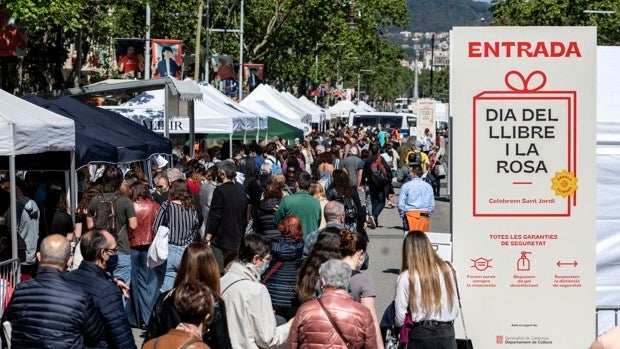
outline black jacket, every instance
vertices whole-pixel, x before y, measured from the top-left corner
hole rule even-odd
[[[261,235],[264,239],[268,241],[281,235],[277,227],[274,223],[274,214],[281,200],[277,198],[267,198],[260,201],[258,206],[254,206],[252,209],[252,213],[254,228],[257,234]]]
[[[32,279],[17,284],[12,299],[2,317],[2,322],[9,321],[12,326],[12,348],[16,349],[25,348],[83,348],[87,345],[96,345],[104,336],[103,325],[99,314],[90,296],[68,282],[65,276],[61,271],[51,268],[40,268],[36,276]]]
[[[153,310],[148,324],[145,342],[150,339],[158,337],[165,334],[171,329],[175,328],[180,322],[174,302],[174,289],[159,295]],[[203,340],[211,348],[216,348],[227,349],[232,348],[229,336],[224,302],[219,296],[214,296],[214,312],[211,324],[207,331],[203,332]]]
[[[206,233],[213,235],[213,243],[216,247],[228,249],[237,250],[245,231],[247,223],[246,209],[248,200],[244,187],[238,183],[228,182],[218,186],[214,191],[206,229]]]
[[[121,292],[104,270],[92,262],[82,261],[78,269],[68,273],[66,277],[69,282],[77,287],[81,288],[84,292],[90,295],[94,301],[96,308],[102,316],[104,326],[105,336],[98,344],[90,347],[95,348],[136,348],[135,342],[130,325],[124,311]]]

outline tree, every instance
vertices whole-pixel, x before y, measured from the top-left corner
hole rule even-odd
[[[620,12],[620,2],[616,0],[548,0],[542,1],[512,0],[493,0],[490,8],[494,18],[493,25],[512,26],[597,26],[598,45],[610,45],[615,46],[620,45],[620,27],[618,19]],[[593,10],[616,11],[612,14],[596,13],[587,13],[586,10]]]

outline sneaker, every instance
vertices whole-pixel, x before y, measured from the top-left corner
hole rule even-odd
[[[377,225],[373,216],[369,216],[367,223],[369,227],[369,228],[373,229],[377,228]]]
[[[391,209],[395,208],[395,206],[393,202],[388,202],[386,207],[389,209]]]

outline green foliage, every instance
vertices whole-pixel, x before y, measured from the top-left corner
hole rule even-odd
[[[539,1],[515,0],[493,0],[490,9],[494,17],[494,25],[511,26],[596,26],[598,34],[598,45],[609,45],[613,46],[620,45],[620,1],[614,0],[543,0]],[[614,14],[594,13],[585,13],[586,10],[616,11]]]
[[[422,69],[419,73],[419,86],[418,84],[420,98],[432,98],[444,102],[449,102],[449,70],[445,69],[440,71],[433,71],[433,88],[431,94],[430,73],[430,69]]]

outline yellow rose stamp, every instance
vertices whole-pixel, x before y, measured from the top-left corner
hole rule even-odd
[[[578,179],[575,177],[574,173],[566,170],[559,171],[561,172],[556,172],[554,177],[551,180],[552,184],[551,189],[554,190],[556,196],[561,196],[564,198],[573,195],[578,188],[577,183]]]

